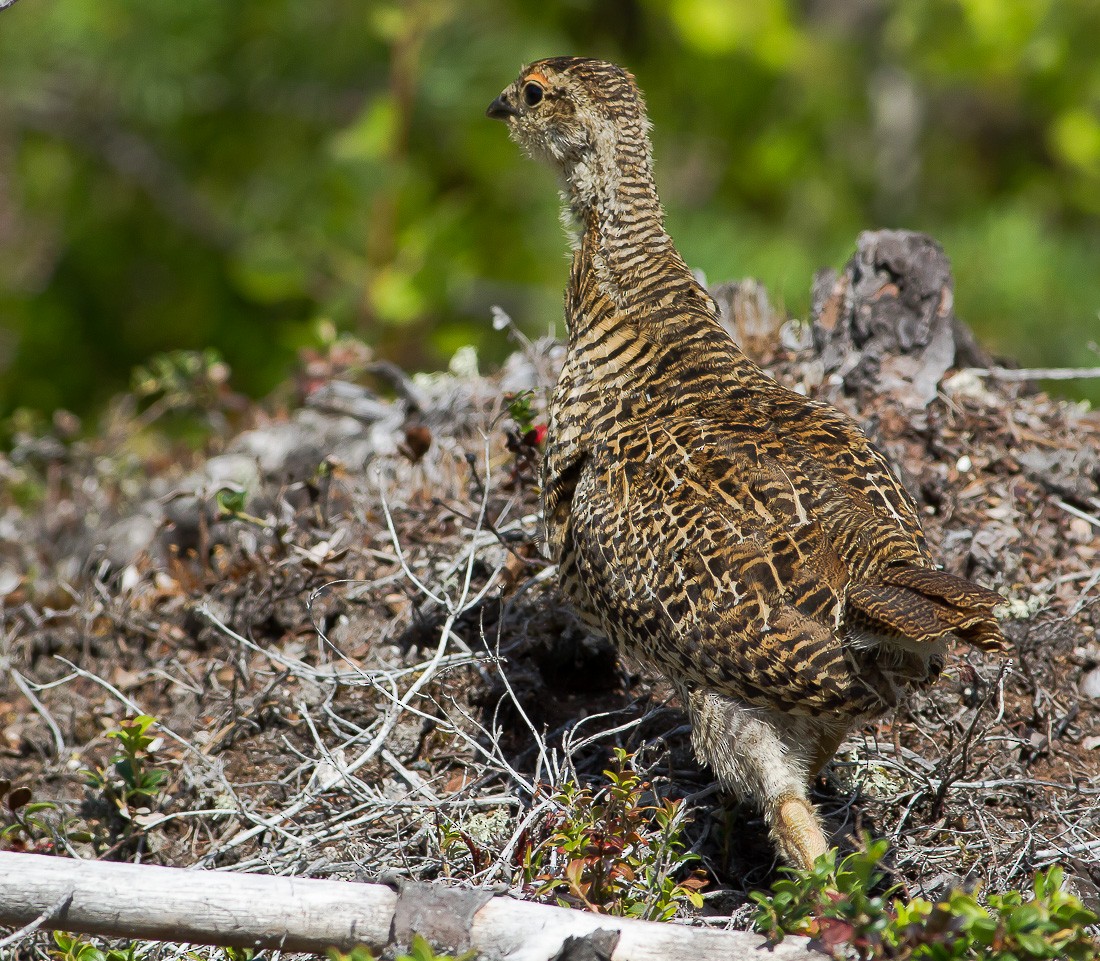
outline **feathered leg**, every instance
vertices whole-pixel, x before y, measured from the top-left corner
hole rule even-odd
[[[691,718],[693,747],[698,759],[711,767],[721,784],[740,798],[754,799],[760,803],[772,837],[783,860],[793,866],[809,870],[818,856],[826,852],[827,844],[820,819],[808,798],[806,787],[811,760],[799,750],[786,743],[776,728],[761,716],[761,712],[731,699],[707,692],[680,688],[681,696]]]

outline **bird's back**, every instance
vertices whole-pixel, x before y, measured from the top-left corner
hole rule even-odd
[[[633,271],[615,270],[613,286],[597,238],[585,235],[575,256],[567,298],[571,348],[552,404],[544,483],[548,541],[561,567],[562,584],[588,622],[633,655],[671,675],[748,702],[794,714],[873,715],[896,703],[906,688],[932,680],[940,668],[942,639],[952,632],[987,648],[1002,642],[990,612],[1000,596],[933,568],[914,504],[881,454],[852,421],[834,409],[782,388],[746,359],[719,324],[714,304],[670,246],[633,258]]]

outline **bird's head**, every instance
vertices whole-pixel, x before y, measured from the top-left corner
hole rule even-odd
[[[633,179],[650,176],[649,124],[641,95],[631,74],[613,63],[583,58],[554,58],[530,63],[508,87],[489,105],[486,116],[506,122],[511,137],[528,155],[549,163],[561,174],[574,208],[585,208],[613,196],[624,175]]]

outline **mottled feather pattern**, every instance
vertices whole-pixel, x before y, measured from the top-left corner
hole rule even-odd
[[[745,357],[720,324],[717,305],[689,270],[666,232],[653,179],[644,105],[629,73],[604,62],[562,58],[530,64],[490,108],[490,115],[508,119],[511,136],[533,155],[549,158],[562,175],[564,199],[577,231],[564,308],[569,331],[568,354],[550,405],[543,483],[547,544],[564,590],[589,626],[677,683],[693,721],[695,748],[731,789],[759,799],[787,860],[809,863],[825,842],[805,796],[805,778],[829,756],[852,724],[893,708],[910,688],[932,682],[942,668],[945,639],[952,634],[992,651],[1005,644],[992,614],[1000,596],[935,568],[913,502],[884,457],[850,418],[781,387]],[[760,750],[740,751],[737,738],[750,738]]]

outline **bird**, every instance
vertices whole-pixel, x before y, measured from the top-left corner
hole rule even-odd
[[[824,824],[809,796],[810,785],[851,730],[889,713],[911,691],[931,684],[942,671],[949,642],[957,638],[990,653],[1008,650],[993,610],[1005,600],[998,593],[940,569],[930,553],[915,503],[882,453],[848,415],[779,385],[745,355],[720,323],[718,306],[685,262],[668,233],[655,183],[647,106],[631,72],[609,61],[559,56],[530,63],[488,106],[487,117],[503,121],[521,150],[557,171],[573,251],[564,306],[568,340],[564,364],[550,399],[540,487],[546,550],[558,569],[559,586],[588,629],[672,683],[690,718],[692,750],[725,790],[760,807],[778,855],[792,867],[810,869],[828,849]]]

